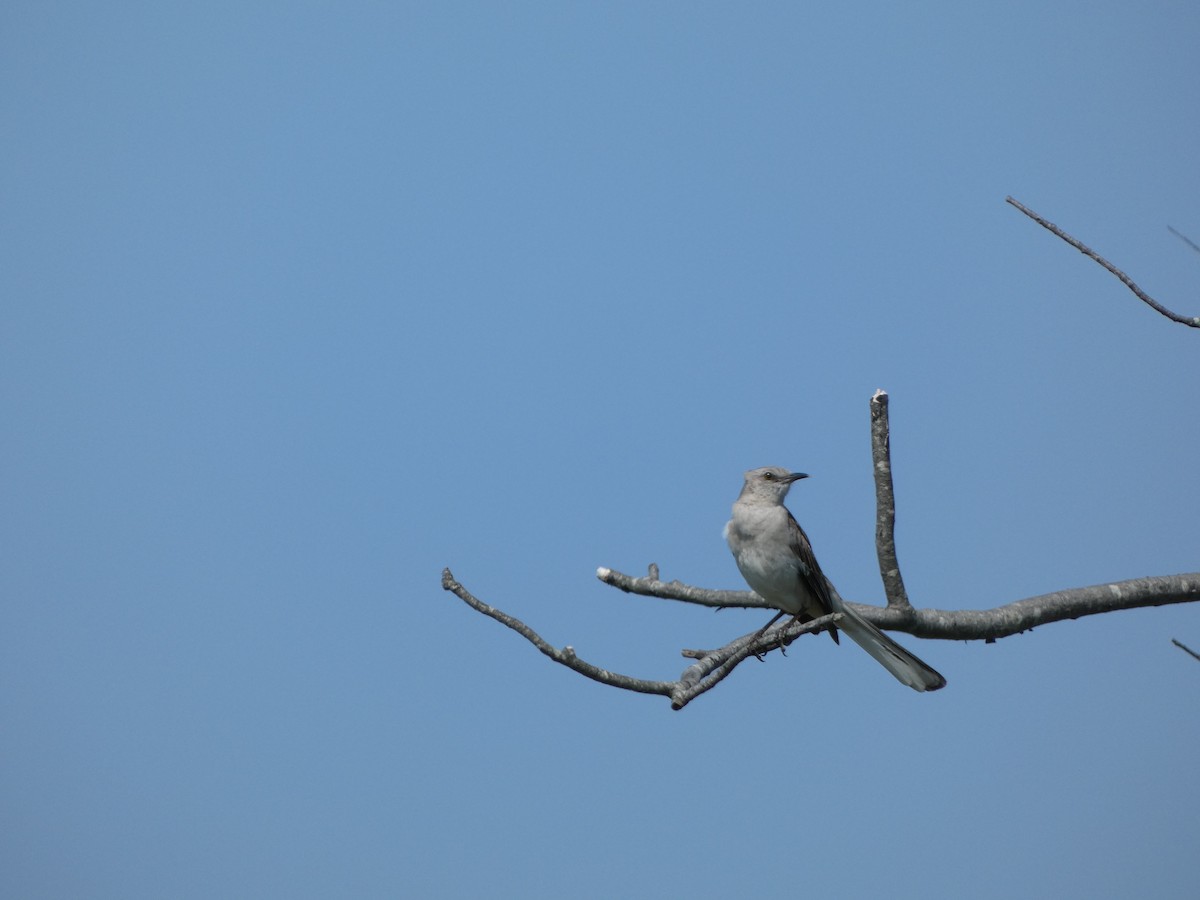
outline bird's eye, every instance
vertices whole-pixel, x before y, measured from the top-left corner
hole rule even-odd
[[[775,480],[774,474],[770,472],[763,473],[763,479],[766,481],[771,481]]]

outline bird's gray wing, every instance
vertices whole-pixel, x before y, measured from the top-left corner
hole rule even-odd
[[[799,576],[802,582],[802,587],[821,609],[810,611],[822,615],[837,611],[840,604],[836,605],[827,585],[825,577],[816,559],[810,542],[805,532],[789,511],[788,515],[789,545],[799,563]],[[840,643],[837,628],[829,625],[829,632],[835,643]]]
[[[841,629],[902,683],[920,692],[937,690],[946,685],[945,677],[888,636],[835,596],[817,562],[806,534],[789,512],[789,541],[799,563],[799,576],[808,592],[825,611],[842,613]],[[838,630],[831,626],[830,631],[834,641],[838,643]]]

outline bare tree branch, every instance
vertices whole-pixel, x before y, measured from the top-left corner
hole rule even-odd
[[[1200,317],[1188,317],[1177,314],[1163,306],[1148,295],[1134,283],[1130,277],[1087,246],[1009,196],[1006,201],[1082,253],[1095,261],[1119,279],[1140,299],[1161,314],[1175,322],[1193,327],[1200,328]]]
[[[550,659],[600,683],[638,693],[664,695],[670,697],[673,709],[680,710],[692,700],[713,688],[728,676],[736,666],[752,655],[760,657],[773,650],[785,647],[801,634],[813,632],[840,620],[840,613],[826,616],[804,623],[794,621],[786,625],[753,632],[736,639],[723,647],[713,650],[684,650],[682,656],[698,660],[685,669],[677,682],[647,680],[612,672],[583,661],[569,645],[561,649],[555,648],[522,621],[478,599],[456,580],[448,567],[442,574],[442,588],[456,595],[475,610],[501,623],[524,637]]]
[[[1153,577],[1062,591],[1021,600],[994,609],[946,611],[927,609],[898,610],[852,603],[857,611],[878,627],[908,633],[921,638],[989,642],[1053,622],[1121,610],[1200,601],[1200,572],[1173,576]],[[835,614],[801,624],[795,621],[746,634],[715,650],[682,650],[683,657],[695,659],[674,682],[643,679],[606,670],[580,659],[570,645],[558,650],[520,620],[476,598],[445,569],[441,585],[475,609],[516,631],[552,660],[602,684],[639,693],[669,696],[673,710],[678,710],[717,685],[750,656],[761,656],[788,645],[802,634],[816,632],[840,618]],[[760,607],[763,602],[749,592],[714,592],[674,582],[666,583],[655,577],[636,578],[603,569],[612,577],[601,579],[631,593],[695,603],[697,593],[705,598],[697,605],[714,606],[707,595],[718,594],[745,601],[726,604],[732,606]],[[1190,649],[1176,641],[1176,645],[1196,656]]]
[[[670,695],[674,687],[674,683],[642,680],[610,672],[579,659],[570,645],[560,650],[552,646],[519,619],[485,603],[472,595],[453,576],[447,567],[442,574],[442,585],[444,589],[453,593],[477,611],[494,619],[520,634],[551,659],[589,678],[605,684],[637,692]]]
[[[1198,245],[1186,236],[1173,227],[1169,225],[1167,227],[1169,231],[1184,242],[1196,252],[1200,253],[1200,245]]]
[[[726,608],[749,608],[774,609],[754,593],[746,591],[708,589],[685,585],[678,581],[664,582],[659,579],[657,566],[651,563],[649,576],[637,578],[603,567],[597,569],[597,578],[602,582],[626,592],[667,599],[680,600],[698,605],[721,609]]]
[[[1172,639],[1172,643],[1198,660],[1200,660],[1200,654],[1192,650],[1187,646],[1181,642],[1175,639]]]
[[[878,390],[871,401],[873,455],[877,501],[876,540],[880,569],[888,599],[888,607],[848,604],[877,627],[931,639],[992,642],[1048,623],[1119,610],[1200,601],[1200,572],[1145,578],[1066,590],[1024,599],[988,610],[956,610],[916,609],[909,602],[901,579],[894,541],[895,506],[891,474],[887,393]],[[682,650],[683,657],[693,659],[676,681],[647,680],[609,671],[579,658],[572,647],[555,648],[521,620],[476,598],[445,569],[442,574],[442,586],[474,609],[516,631],[550,659],[602,684],[640,693],[666,695],[676,711],[717,685],[747,658],[784,648],[802,634],[814,632],[839,619],[838,613],[802,624],[793,620],[784,625],[773,624],[737,638],[714,650]],[[638,578],[603,567],[597,570],[598,579],[625,592],[712,608],[774,609],[753,592],[704,589],[676,581],[662,582],[658,566],[651,563],[646,576]],[[827,581],[830,592],[837,589]]]
[[[1021,600],[987,610],[940,610],[927,608],[900,610],[856,603],[848,603],[865,618],[881,629],[911,634],[919,638],[990,642],[1054,622],[1115,611],[1200,601],[1200,571],[1170,576],[1156,576],[1058,591]],[[690,602],[691,586],[634,578],[604,569],[609,575],[605,583],[621,582],[622,589],[631,593]],[[728,606],[753,606],[758,604],[731,602]],[[745,592],[747,599],[756,596]],[[735,595],[739,592],[722,592]]]
[[[889,608],[900,610],[912,610],[901,575],[895,545],[895,508],[890,456],[890,429],[888,413],[888,394],[880,388],[870,400],[872,449],[877,504],[876,545],[880,571]]]
[[[672,693],[672,708],[678,710],[692,700],[711,689],[731,673],[736,666],[752,655],[759,657],[772,650],[784,648],[802,633],[813,633],[843,617],[839,614],[831,614],[802,624],[794,620],[786,626],[777,626],[742,636],[724,647],[711,651],[684,650],[682,655],[699,660],[682,673],[676,691]]]

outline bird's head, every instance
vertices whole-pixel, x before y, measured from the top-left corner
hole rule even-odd
[[[790,472],[786,469],[781,467],[763,467],[750,470],[745,473],[745,481],[742,491],[742,496],[753,495],[775,499],[782,503],[793,482],[809,477],[806,473]]]

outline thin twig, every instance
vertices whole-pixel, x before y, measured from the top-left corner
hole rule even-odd
[[[1173,637],[1172,643],[1198,660],[1200,660],[1200,654],[1192,650],[1187,646]]]
[[[1173,227],[1169,225],[1167,227],[1169,231],[1183,241],[1196,252],[1200,253],[1200,245],[1198,245],[1186,236]]]
[[[1118,278],[1140,299],[1159,313],[1175,322],[1193,327],[1200,328],[1200,317],[1186,317],[1173,312],[1154,300],[1135,284],[1130,277],[1087,246],[1009,196],[1006,201],[1085,255],[1092,259]]]
[[[889,395],[880,388],[870,400],[872,451],[877,504],[876,535],[876,548],[880,572],[889,609],[911,610],[912,606],[907,595],[900,570],[895,545],[895,510],[894,491],[890,458],[890,430],[888,414]]]

